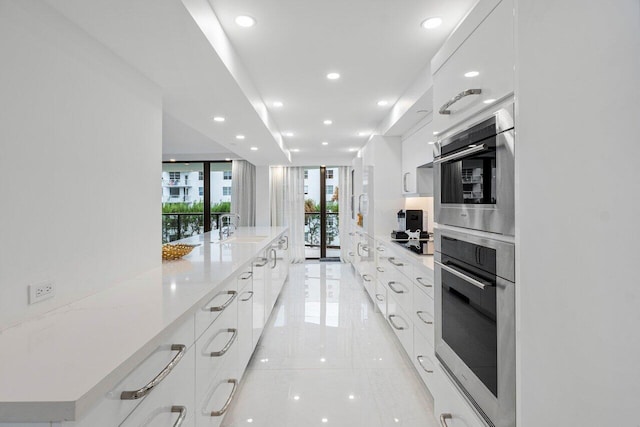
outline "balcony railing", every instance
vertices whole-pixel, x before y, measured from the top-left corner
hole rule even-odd
[[[204,213],[162,213],[162,242],[166,243],[195,235],[204,233]],[[211,212],[211,230],[217,230],[220,222],[220,216],[225,214],[225,212]]]
[[[189,180],[183,179],[163,179],[162,182],[163,186],[168,187],[187,187],[192,185]]]
[[[321,221],[320,212],[305,212],[305,247],[319,247],[321,242],[320,239],[320,235]],[[339,213],[335,212],[327,212],[326,243],[328,248],[340,248],[339,231]]]

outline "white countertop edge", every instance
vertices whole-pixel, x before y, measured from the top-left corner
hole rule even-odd
[[[253,255],[243,260],[233,261],[233,267],[231,271],[221,275],[206,294],[196,299],[189,308],[173,319],[169,320],[167,324],[145,343],[141,344],[140,348],[81,396],[75,400],[45,401],[0,401],[0,424],[7,422],[44,422],[79,421],[93,409],[100,399],[115,388],[128,374],[149,356],[162,342],[166,336],[175,330],[204,304],[214,297],[220,286],[246,264],[252,262],[256,255],[270,245],[288,231],[288,227],[252,227],[237,229],[238,236],[252,235],[249,230],[265,233],[269,230],[274,232],[258,243],[250,243],[244,242],[236,244],[246,248],[250,247]],[[32,319],[27,320],[14,327],[18,327],[25,323],[38,321],[67,310],[69,306],[79,303],[85,299],[99,297],[100,292],[58,308]],[[210,243],[211,232],[180,240],[184,243],[221,244],[217,242]],[[223,243],[233,245],[233,242]]]

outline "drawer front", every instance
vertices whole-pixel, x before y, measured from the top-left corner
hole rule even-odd
[[[191,317],[172,333],[167,336],[148,357],[135,368],[117,385],[101,399],[91,412],[78,422],[78,426],[109,427],[120,425],[143,401],[158,393],[159,386],[168,381],[175,375],[175,370],[186,362],[185,358],[188,348],[192,346],[194,339],[194,321]],[[121,399],[123,392],[130,392],[139,390],[156,378],[174,361],[179,357],[181,358],[158,385],[152,389],[144,396],[137,399]],[[185,346],[182,350],[180,346]]]
[[[123,427],[139,427],[143,426],[166,427],[193,427],[195,423],[195,405],[193,392],[194,386],[194,348],[191,347],[168,377],[131,413],[120,426]]]
[[[238,341],[239,355],[238,359],[240,372],[243,372],[247,365],[250,359],[254,349],[253,342],[253,305],[254,291],[252,290],[252,286],[246,286],[239,295],[238,300]]]
[[[216,427],[220,426],[225,415],[236,394],[239,384],[239,379],[237,366],[235,358],[237,357],[237,346],[229,351],[227,358],[223,361],[223,365],[214,377],[210,378],[206,388],[196,395],[196,410],[195,415],[197,427]],[[197,383],[199,378],[195,378]]]
[[[435,394],[434,385],[434,376],[437,365],[433,346],[431,342],[424,336],[420,330],[416,328],[414,331],[414,351],[412,359],[415,367],[423,381],[432,394]]]
[[[393,296],[405,312],[411,313],[412,309],[412,304],[414,289],[414,284],[409,278],[395,271],[393,275],[385,276],[384,284],[387,289],[387,296]]]
[[[266,262],[266,258],[261,258],[254,264],[253,271],[253,292],[252,304],[253,310],[252,321],[253,325],[252,340],[252,346],[255,347],[262,334],[267,319],[266,310],[266,299],[267,283],[269,279]]]
[[[436,390],[434,393],[434,412],[437,419],[443,417],[447,427],[486,427],[486,425],[475,412],[466,400],[447,376],[442,367],[438,366],[434,373],[434,386]]]
[[[410,357],[413,353],[413,325],[410,316],[405,313],[393,295],[388,295],[387,304],[387,314],[386,318],[393,331],[400,341],[406,352]]]
[[[380,280],[376,280],[375,291],[373,299],[376,306],[382,315],[386,318],[387,314],[387,290],[384,284]]]
[[[375,288],[376,280],[375,276],[372,275],[368,273],[363,273],[361,277],[362,277],[363,285],[365,289],[369,295],[371,299],[375,301]]]
[[[195,345],[196,371],[196,396],[202,396],[213,380],[222,369],[226,362],[230,361],[234,366],[238,366],[238,361],[239,333],[237,325],[237,304],[235,303],[228,307],[225,311],[205,332],[197,341]]]
[[[412,320],[415,326],[428,340],[429,344],[433,347],[434,343],[434,303],[433,299],[419,289],[419,285],[414,284],[415,289],[414,293],[412,315]]]
[[[408,279],[411,279],[413,276],[413,265],[411,261],[401,256],[396,253],[392,253],[389,257],[386,258],[386,262],[382,264],[392,275],[394,271],[404,276]]]
[[[488,107],[487,100],[499,100],[514,91],[514,66],[515,62],[514,45],[513,0],[503,0],[446,61],[440,69],[436,70],[433,77],[434,109],[433,130],[442,133]],[[482,92],[464,96],[447,108],[450,114],[442,114],[438,111],[455,97],[471,89],[478,89]],[[467,77],[469,72],[478,72],[476,76]]]
[[[196,338],[200,337],[205,330],[223,313],[227,310],[227,308],[236,303],[238,292],[236,279],[235,275],[219,287],[219,289],[212,298],[207,301],[196,313],[195,318]]]

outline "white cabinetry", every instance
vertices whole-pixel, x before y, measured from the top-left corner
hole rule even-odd
[[[425,166],[433,161],[433,143],[437,139],[433,134],[432,115],[430,114],[406,135],[402,138],[402,194],[406,197],[429,197],[433,196],[433,167],[429,167]]]
[[[238,359],[240,373],[244,372],[253,352],[254,347],[253,342],[253,309],[254,301],[253,273],[251,269],[251,265],[248,265],[238,277],[238,316],[237,321],[238,335],[238,346],[239,350]]]
[[[499,100],[513,93],[515,76],[514,71],[515,58],[514,49],[514,7],[513,0],[480,2],[445,44],[432,61],[434,96],[434,117],[433,121],[434,131],[443,132],[487,107],[490,100]],[[489,12],[487,17],[477,16]],[[451,104],[456,97],[460,99]]]

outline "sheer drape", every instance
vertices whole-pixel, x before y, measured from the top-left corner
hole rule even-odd
[[[256,170],[254,165],[244,160],[234,160],[232,163],[232,179],[231,202],[231,212],[237,213],[240,217],[239,226],[255,226],[256,210],[255,202],[256,196]]]
[[[304,229],[305,225],[304,206],[304,169],[300,167],[271,167],[271,183],[270,187],[271,195],[271,219],[272,225],[283,225],[289,227],[290,254],[291,262],[296,263],[304,262],[305,258],[305,242]]]
[[[350,168],[342,165],[339,169],[339,190],[338,194],[339,210],[339,237],[341,249],[340,250],[341,261],[346,262],[348,255],[348,248],[347,244],[349,237],[349,224],[351,219],[350,212],[351,190],[351,177]]]

